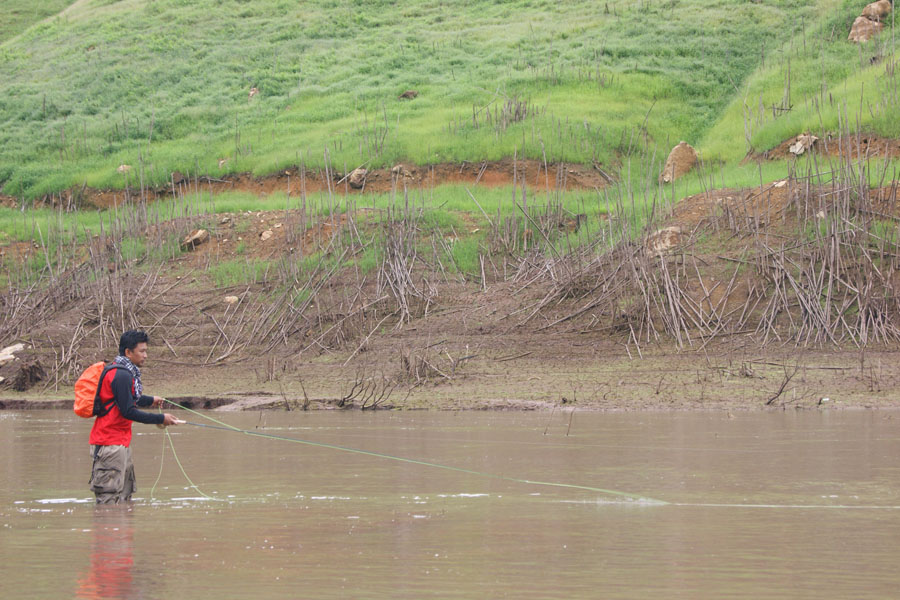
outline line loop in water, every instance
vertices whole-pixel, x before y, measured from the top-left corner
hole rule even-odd
[[[165,400],[170,404],[210,421],[215,424],[186,421],[187,425],[227,431],[258,437],[301,444],[311,446],[336,450],[425,466],[518,483],[528,485],[535,485],[585,490],[625,498],[642,504],[663,505],[669,504],[664,501],[626,492],[584,485],[555,482],[549,482],[517,478],[457,467],[416,459],[385,454],[377,452],[325,443],[243,429],[233,426],[209,416],[171,401]]]

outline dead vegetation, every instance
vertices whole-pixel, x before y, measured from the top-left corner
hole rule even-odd
[[[339,215],[328,196],[313,205],[301,190],[278,215],[282,232],[267,245],[270,265],[251,283],[215,289],[198,279],[214,262],[214,254],[199,247],[178,274],[170,270],[169,247],[202,225],[216,238],[224,237],[226,224],[199,201],[189,182],[173,186],[178,202],[167,215],[143,198],[129,198],[105,223],[98,236],[41,232],[37,251],[43,262],[36,278],[10,276],[0,299],[0,344],[24,339],[46,368],[40,379],[47,390],[69,384],[91,361],[112,356],[120,331],[138,326],[147,330],[164,353],[165,364],[251,369],[260,385],[297,378],[297,363],[328,355],[340,357],[333,377],[346,383],[331,404],[368,410],[397,405],[396,392],[460,382],[466,366],[482,354],[463,343],[426,343],[405,333],[433,322],[445,322],[443,333],[476,330],[502,341],[504,335],[550,336],[572,334],[616,341],[627,355],[640,358],[650,346],[706,353],[712,345],[813,348],[891,346],[900,342],[900,305],[896,183],[886,172],[877,174],[884,184],[870,189],[867,163],[847,155],[824,167],[814,161],[782,182],[747,190],[712,191],[676,204],[653,179],[643,191],[621,186],[599,189],[597,207],[574,212],[564,209],[567,169],[543,166],[544,188],[530,189],[513,160],[512,212],[488,212],[471,189],[468,194],[489,228],[478,248],[478,273],[463,272],[452,250],[458,233],[426,226],[427,196],[398,190],[388,210],[360,209],[354,201]],[[464,289],[491,299],[492,311],[476,318],[473,306],[454,307],[454,295]],[[763,399],[766,406],[783,402],[798,369],[785,367],[783,383]],[[285,406],[308,408],[312,402],[304,386],[302,401],[285,397]],[[149,250],[138,257],[128,251],[129,240],[142,239]],[[732,371],[748,379],[758,375],[749,361]],[[373,270],[361,270],[355,261],[366,254],[375,257]],[[874,370],[860,373],[877,388]],[[651,200],[635,208],[636,192]],[[647,384],[658,395],[663,379]],[[597,397],[614,393],[612,386]]]

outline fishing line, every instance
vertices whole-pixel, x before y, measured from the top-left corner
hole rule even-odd
[[[187,421],[185,424],[205,428],[228,431],[251,436],[296,443],[311,446],[341,451],[442,469],[523,484],[585,490],[620,497],[647,504],[663,505],[668,503],[664,501],[625,492],[584,485],[550,482],[518,478],[457,467],[416,459],[385,454],[377,452],[284,436],[243,429],[233,426],[166,399],[168,403],[215,423],[215,425]]]
[[[185,424],[204,428],[227,431],[251,436],[296,443],[398,461],[523,484],[585,490],[615,496],[646,505],[664,505],[676,507],[780,509],[846,509],[869,510],[900,510],[900,505],[840,505],[721,503],[693,503],[669,502],[620,491],[582,485],[524,479],[483,472],[410,458],[396,456],[365,450],[250,430],[241,429],[166,399],[171,404],[216,424],[201,423],[186,421]],[[219,500],[205,494],[191,481],[177,457],[171,437],[167,429],[164,441],[168,441],[180,469],[193,488],[207,499]],[[562,501],[568,503],[574,501]]]
[[[175,461],[191,488],[205,498],[211,500],[219,500],[219,499],[208,495],[201,490],[196,485],[187,474],[178,457],[169,431],[165,428],[165,435],[163,438],[163,445],[161,453],[159,473],[150,491],[150,496],[151,502],[154,498],[154,494],[156,487],[160,480],[163,470],[165,452],[167,443],[171,448]],[[162,413],[161,407],[158,412]]]

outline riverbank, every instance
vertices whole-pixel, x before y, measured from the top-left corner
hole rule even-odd
[[[676,200],[660,196],[643,205],[631,205],[627,189],[609,188],[604,205],[587,206],[580,193],[519,198],[516,188],[440,188],[427,195],[372,197],[372,207],[304,204],[282,210],[207,212],[196,197],[184,196],[181,215],[165,220],[165,205],[146,203],[120,208],[88,240],[78,237],[78,215],[58,214],[56,226],[36,243],[7,245],[4,250],[9,272],[0,322],[0,339],[24,348],[1,368],[0,408],[67,406],[72,383],[89,363],[111,359],[122,330],[143,327],[152,338],[146,388],[186,405],[224,410],[287,409],[585,410],[855,408],[896,406],[900,397],[900,255],[897,251],[896,184],[872,189],[855,185],[849,169],[832,174],[832,185],[812,186],[809,179],[785,179],[751,188],[714,190]]]
[[[268,382],[265,364],[240,363],[221,367],[190,366],[164,357],[167,351],[155,345],[144,376],[146,388],[189,408],[225,411],[258,410],[320,410],[372,408],[401,410],[646,411],[722,410],[730,411],[900,408],[900,362],[897,350],[809,350],[798,352],[791,348],[762,351],[748,345],[714,344],[704,352],[645,349],[642,356],[629,356],[623,345],[572,334],[543,340],[521,335],[486,336],[474,334],[432,341],[433,374],[421,383],[393,381],[387,374],[397,372],[408,344],[427,342],[428,337],[398,335],[379,340],[370,347],[365,367],[344,364],[348,353],[337,353],[308,360],[282,356]],[[62,385],[35,393],[0,392],[0,410],[28,410],[71,407],[70,385]]]

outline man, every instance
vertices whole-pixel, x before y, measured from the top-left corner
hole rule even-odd
[[[132,432],[132,421],[165,426],[180,423],[172,414],[160,414],[141,411],[137,407],[159,407],[165,398],[143,395],[140,370],[147,358],[148,336],[144,331],[128,330],[120,337],[119,354],[113,362],[105,368],[101,377],[97,402],[99,409],[90,436],[91,453],[93,462],[90,486],[96,497],[97,504],[113,504],[130,500],[136,488],[130,443]]]

